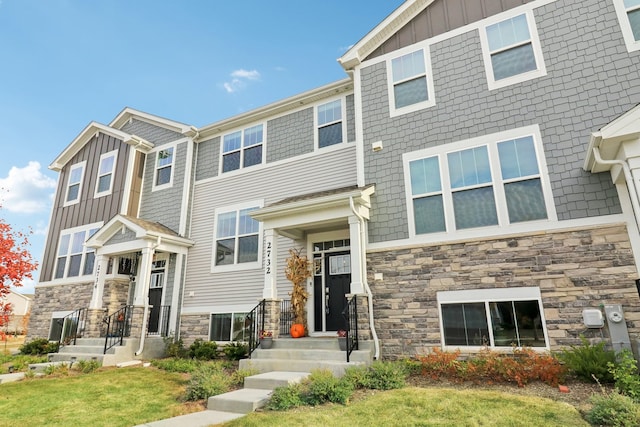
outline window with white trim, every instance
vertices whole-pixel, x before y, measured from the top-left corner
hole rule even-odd
[[[116,166],[117,156],[118,151],[116,150],[102,154],[100,158],[97,179],[94,197],[99,197],[111,194],[113,186],[115,166]]]
[[[321,148],[341,143],[343,142],[343,105],[341,98],[333,101],[317,106],[317,131],[318,147]]]
[[[60,235],[54,273],[54,279],[60,279],[68,277],[74,277],[90,275],[94,273],[95,259],[95,252],[93,248],[89,248],[85,246],[85,242],[100,228],[101,224],[93,224],[62,231]]]
[[[250,322],[247,318],[247,313],[231,313],[223,313],[211,314],[210,334],[209,339],[212,341],[228,341],[226,342],[235,341],[248,342],[250,333]]]
[[[242,264],[257,263],[259,258],[259,250],[261,246],[260,237],[260,223],[250,216],[250,212],[260,208],[260,204],[253,204],[236,207],[224,208],[216,211],[215,224],[214,251],[214,256],[213,267],[228,266]]]
[[[154,178],[154,189],[158,189],[172,186],[175,147],[168,147],[157,151]]]
[[[263,163],[263,155],[264,129],[262,124],[260,124],[222,136],[222,173]]]
[[[491,226],[502,226],[551,218],[549,207],[550,191],[541,173],[542,167],[538,136],[530,132],[507,139],[498,139],[500,135],[491,135],[455,144],[440,146],[404,155],[406,182],[408,188],[409,212],[413,234],[417,235],[442,232],[454,232],[466,229]],[[510,132],[511,136],[519,132]]]
[[[494,89],[546,75],[546,70],[532,12],[527,12],[490,24],[480,31],[480,36],[488,82],[489,89]]]
[[[69,175],[65,197],[64,206],[70,205],[79,202],[82,188],[82,184],[84,176],[84,169],[87,161],[82,161],[71,166],[69,171]]]
[[[543,310],[539,288],[507,288],[505,289],[482,289],[467,291],[455,291],[439,292],[437,296],[442,328],[441,329],[442,342],[445,347],[536,347],[549,348],[545,331]]]
[[[614,0],[616,11],[628,51],[640,50],[640,0]]]
[[[389,94],[391,114],[392,116],[418,110],[429,107],[435,104],[434,91],[430,63],[429,48],[424,48],[390,59],[387,63],[387,70],[389,82]]]

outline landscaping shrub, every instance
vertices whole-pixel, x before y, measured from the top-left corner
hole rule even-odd
[[[342,380],[348,381],[354,389],[364,389],[368,388],[369,384],[369,372],[367,366],[353,366],[346,369]]]
[[[615,364],[615,353],[611,350],[605,349],[605,342],[600,342],[594,345],[590,344],[586,338],[581,337],[581,345],[577,346],[572,346],[568,349],[564,349],[558,354],[558,358],[565,363],[569,370],[579,378],[592,382],[609,383],[613,383],[614,379],[608,367],[610,363]]]
[[[592,407],[587,413],[586,418],[592,425],[605,426],[634,427],[640,425],[640,410],[630,397],[622,395],[618,393],[612,393],[608,394],[593,395],[591,399]]]
[[[20,372],[28,370],[28,365],[36,363],[42,363],[47,361],[47,356],[41,355],[40,356],[36,355],[18,354],[20,355],[0,355],[0,374],[8,373],[9,366],[12,366],[14,372]]]
[[[195,371],[203,363],[197,360],[189,359],[171,358],[169,359],[156,359],[151,361],[152,365],[160,369],[170,372],[190,373]]]
[[[616,390],[620,393],[628,396],[636,402],[640,402],[640,377],[638,374],[638,367],[637,362],[630,350],[625,349],[617,355],[617,364],[609,362],[608,368],[614,379]]]
[[[301,384],[293,384],[289,386],[279,387],[274,390],[269,401],[266,406],[267,409],[280,411],[284,411],[304,405],[305,403],[302,396],[303,392],[303,388]]]
[[[304,389],[303,400],[310,405],[314,406],[328,402],[346,404],[353,393],[353,388],[350,382],[336,377],[328,370],[314,370],[311,374],[303,383]]]
[[[226,358],[233,360],[239,360],[245,358],[248,352],[248,345],[243,344],[238,342],[234,342],[226,345],[223,349]]]
[[[101,366],[99,362],[95,360],[80,360],[76,362],[76,369],[83,373],[90,373],[94,371],[100,367]]]
[[[181,358],[185,358],[189,356],[189,350],[184,347],[184,343],[182,338],[175,340],[174,337],[164,337],[165,349],[165,353],[167,357]]]
[[[49,353],[54,353],[58,351],[58,344],[55,342],[51,342],[45,338],[37,338],[22,345],[19,350],[21,354],[30,355],[45,355]]]
[[[375,361],[367,370],[367,380],[366,387],[370,389],[387,390],[402,388],[406,385],[407,372],[403,364],[395,362]]]
[[[204,341],[201,339],[196,339],[189,349],[189,353],[190,357],[201,360],[214,360],[217,356],[217,343],[213,341]]]
[[[458,378],[461,368],[461,363],[458,359],[460,353],[459,349],[454,352],[445,352],[436,347],[432,349],[429,353],[423,356],[419,356],[418,359],[421,364],[421,372],[423,376],[427,376],[435,380],[442,377],[451,378]]]
[[[194,371],[186,389],[186,400],[193,401],[203,399],[229,391],[231,386],[231,377],[217,364],[203,364]]]
[[[243,385],[246,377],[258,374],[258,371],[254,369],[238,369],[233,371],[231,375],[231,380],[232,384],[239,387]]]

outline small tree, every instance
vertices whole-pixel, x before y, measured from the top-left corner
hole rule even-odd
[[[286,278],[293,283],[293,288],[290,294],[292,310],[294,315],[294,323],[298,323],[303,325],[307,331],[306,312],[306,302],[309,296],[306,290],[305,284],[305,280],[311,276],[310,264],[307,256],[300,254],[301,250],[291,249],[289,251],[290,256],[287,259],[287,265],[285,270]]]

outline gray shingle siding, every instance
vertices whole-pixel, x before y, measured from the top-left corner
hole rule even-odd
[[[113,245],[121,243],[124,243],[136,240],[136,235],[131,229],[126,229],[125,233],[119,232],[115,233],[106,243],[106,245]]]
[[[267,163],[273,162],[312,152],[314,151],[314,108],[311,107],[280,117],[268,121],[267,128],[266,159]]]
[[[370,229],[371,242],[408,238],[408,230],[402,160],[403,153],[539,123],[559,221],[610,214],[621,213],[616,190],[608,174],[592,174],[581,170],[590,134],[640,102],[639,72],[637,64],[638,52],[629,54],[626,50],[612,4],[591,0],[586,2],[558,1],[533,10],[547,69],[547,76],[492,91],[488,91],[478,31],[470,31],[432,45],[431,52],[436,104],[430,108],[392,118],[389,114],[385,63],[379,63],[363,67],[362,80],[364,147],[377,140],[383,140],[384,149],[376,154],[365,148],[365,181],[377,184]]]
[[[185,137],[181,134],[143,121],[133,119],[132,121],[124,125],[121,130],[130,134],[138,136],[152,143],[156,146],[162,145]]]
[[[351,142],[356,140],[355,125],[355,114],[354,99],[354,95],[348,95],[346,98],[346,113],[347,137],[347,142]]]
[[[197,146],[196,173],[196,180],[201,180],[217,176],[219,167],[220,145],[220,137],[215,137],[215,138],[200,142]]]

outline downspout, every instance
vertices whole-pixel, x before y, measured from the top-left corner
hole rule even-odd
[[[360,266],[361,272],[361,277],[364,288],[368,296],[368,305],[370,329],[374,343],[374,347],[375,351],[374,355],[374,359],[378,360],[380,355],[380,350],[379,341],[374,323],[373,308],[373,297],[367,279],[367,274],[365,266],[366,264],[366,246],[365,242],[366,237],[365,230],[365,219],[356,211],[352,195],[349,199],[350,203],[350,207],[353,213],[358,219],[360,223],[360,237],[359,242],[361,258]]]
[[[148,295],[150,279],[151,278],[147,278],[144,292],[145,298],[144,310],[143,314],[140,343],[139,349],[135,352],[135,356],[139,356],[142,352],[144,347],[146,334],[147,322],[148,315],[149,311],[149,306]],[[161,243],[161,236],[158,236],[156,243],[152,247],[151,254]]]
[[[603,160],[598,147],[593,147],[593,152],[596,163],[604,165],[620,165],[624,172],[625,180],[628,184],[628,191],[632,204],[636,225],[640,232],[640,202],[638,199],[637,187],[632,175],[630,168],[626,161],[617,159],[611,160]]]

